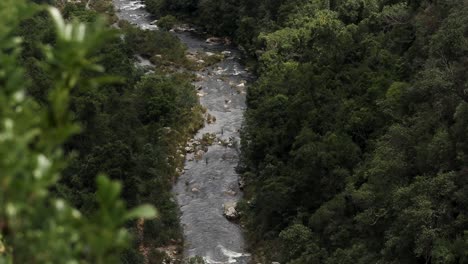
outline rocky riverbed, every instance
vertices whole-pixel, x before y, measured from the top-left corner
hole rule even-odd
[[[201,65],[200,70],[196,71],[197,80],[194,84],[201,103],[207,110],[205,127],[199,131],[195,138],[187,142],[185,166],[174,188],[174,195],[180,207],[181,214],[180,221],[184,231],[185,246],[184,257],[202,256],[206,263],[249,263],[250,255],[246,252],[242,229],[234,221],[239,215],[235,205],[242,195],[239,185],[239,175],[234,171],[239,161],[239,150],[240,144],[239,133],[242,127],[245,104],[246,84],[251,76],[240,63],[240,52],[229,45],[229,40],[222,38],[213,38],[203,39],[196,35],[194,29],[186,26],[172,30],[188,48],[188,57]],[[124,19],[144,29],[158,30],[154,23],[155,19],[145,10],[143,1],[127,0],[114,0],[120,19]]]

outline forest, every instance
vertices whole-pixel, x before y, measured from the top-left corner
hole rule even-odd
[[[149,258],[155,263],[162,263],[164,255],[155,248],[172,243],[182,244],[177,208],[170,192],[178,167],[184,161],[180,154],[181,146],[203,123],[197,97],[189,74],[178,73],[172,69],[186,64],[185,48],[176,37],[161,31],[151,32],[141,30],[124,22],[119,22],[119,29],[111,29],[111,25],[117,23],[112,2],[108,0],[94,1],[90,9],[83,4],[45,1],[56,6],[56,10],[42,5],[44,1],[2,0],[0,4],[0,169],[0,263],[142,263]],[[154,54],[166,54],[158,63],[158,69],[148,74],[135,64],[135,57],[139,53],[151,60]],[[137,219],[147,218],[143,226]]]
[[[214,34],[231,37],[248,55],[247,63],[253,64],[258,78],[249,88],[247,113],[242,145],[243,155],[239,168],[247,185],[242,220],[248,228],[248,239],[258,262],[305,263],[468,263],[468,183],[467,179],[468,129],[468,2],[463,0],[406,0],[260,0],[256,1],[240,0],[144,0],[154,14],[172,14],[202,26]]]
[[[468,1],[462,0],[144,0],[148,11],[160,18],[161,28],[169,29],[179,21],[195,24],[211,35],[229,38],[244,54],[244,64],[252,68],[256,78],[248,87],[245,123],[242,132],[241,161],[237,168],[245,184],[243,200],[238,205],[253,263],[325,264],[386,263],[468,263]],[[172,198],[171,187],[184,160],[183,145],[204,123],[186,56],[186,47],[167,30],[144,31],[117,19],[111,0],[95,0],[90,9],[84,4],[71,4],[64,1],[0,0],[0,263],[119,263],[162,263],[165,255],[155,249],[170,243],[183,244],[177,206]],[[135,64],[136,53],[157,64],[156,70],[149,74]],[[54,10],[43,4],[56,5]]]

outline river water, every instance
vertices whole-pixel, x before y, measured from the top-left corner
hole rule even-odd
[[[195,140],[202,138],[205,133],[216,135],[215,144],[210,146],[200,159],[195,159],[193,154],[188,154],[186,158],[184,172],[174,187],[174,194],[180,207],[181,214],[180,221],[183,228],[185,244],[184,257],[201,256],[208,263],[249,263],[250,256],[245,250],[245,246],[242,229],[238,225],[227,220],[223,215],[223,204],[238,201],[242,195],[238,185],[239,176],[235,170],[239,160],[239,131],[243,123],[243,115],[246,107],[245,102],[245,81],[251,78],[239,62],[240,58],[240,52],[234,48],[222,45],[207,44],[204,40],[188,32],[175,33],[187,46],[190,53],[212,53],[224,51],[225,59],[218,64],[197,72],[199,81],[193,84],[199,89],[200,103],[207,108],[208,113],[217,119],[214,123],[207,124],[195,135]],[[154,18],[145,10],[143,1],[129,0],[113,0],[120,19],[127,20],[143,29],[156,30],[156,26],[150,25]],[[217,144],[222,140],[226,144]]]

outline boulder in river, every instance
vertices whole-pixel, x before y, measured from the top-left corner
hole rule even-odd
[[[187,153],[191,153],[194,152],[194,148],[191,146],[187,146],[186,148],[185,146],[185,150]]]
[[[195,61],[197,60],[197,57],[195,55],[191,54],[187,54],[186,57],[188,60]]]
[[[224,192],[226,193],[225,194],[232,196],[236,196],[238,194],[233,190],[228,190]]]
[[[224,211],[223,214],[228,220],[236,220],[239,216],[239,214],[236,209],[237,205],[237,202],[225,202],[223,206]]]
[[[237,87],[240,88],[244,88],[245,87],[245,83],[241,82],[243,83],[238,84]]]
[[[174,31],[177,32],[195,32],[196,30],[196,29],[187,24],[181,24],[181,25],[174,27]]]
[[[220,44],[224,42],[225,41],[221,38],[215,37],[211,37],[207,39],[206,38],[206,43],[213,44]]]
[[[203,150],[199,150],[195,153],[194,158],[197,160],[201,160],[205,152]]]

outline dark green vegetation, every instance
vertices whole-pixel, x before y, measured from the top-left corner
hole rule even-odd
[[[66,23],[57,9],[36,6],[22,0],[2,0],[0,4],[0,223],[0,263],[96,263],[101,264],[118,262],[123,251],[128,248],[132,236],[123,226],[135,219],[153,219],[157,216],[154,207],[147,205],[129,211],[126,207],[135,205],[121,201],[122,185],[102,175],[95,180],[97,174],[93,174],[92,185],[96,185],[93,195],[93,208],[89,210],[79,210],[57,194],[56,189],[70,155],[63,151],[65,142],[78,133],[81,128],[68,110],[72,94],[77,90],[96,88],[104,84],[101,65],[97,64],[94,52],[110,35],[101,22],[86,24],[76,22]],[[37,67],[45,78],[31,78],[31,61],[26,62],[27,55],[36,54],[40,47],[42,56],[36,62]],[[36,40],[27,34],[33,25],[28,18],[42,11],[37,17],[49,22],[38,27],[40,35]],[[43,85],[42,97],[35,98],[27,93],[28,88],[39,94],[41,86],[35,80],[41,80]]]
[[[109,258],[98,261],[93,258],[82,258],[91,263],[117,263],[119,258],[125,263],[143,263],[143,257],[137,249],[141,244],[148,249],[150,263],[162,263],[163,254],[155,249],[169,244],[182,244],[176,205],[171,199],[171,186],[177,174],[176,170],[183,162],[183,144],[203,123],[197,96],[191,82],[191,75],[172,73],[176,68],[186,63],[184,46],[173,36],[166,32],[146,32],[126,25],[120,30],[90,36],[92,45],[85,42],[74,43],[68,47],[57,38],[52,20],[47,12],[37,12],[22,19],[13,35],[22,37],[22,49],[18,59],[25,70],[24,79],[30,84],[27,88],[27,97],[37,102],[36,108],[39,113],[56,110],[60,113],[71,109],[70,120],[80,125],[81,131],[66,139],[54,134],[56,130],[46,131],[64,145],[65,156],[71,156],[67,166],[61,163],[59,168],[63,170],[61,180],[49,187],[54,197],[61,197],[77,208],[86,216],[92,216],[101,203],[95,180],[97,174],[103,173],[122,184],[122,197],[128,208],[143,203],[151,204],[158,209],[160,217],[147,220],[137,228],[136,221],[130,221],[116,213],[104,215],[109,228],[89,226],[89,238],[96,237],[93,242],[104,249]],[[77,20],[95,24],[101,13],[108,13],[108,25],[115,22],[110,0],[93,1],[92,10],[87,10],[84,4],[58,4],[66,21]],[[110,232],[114,225],[123,221],[136,239],[133,248],[121,254],[116,250],[110,252],[114,243],[119,250],[125,248],[123,241],[128,241],[123,230],[119,231],[123,237],[112,237]],[[60,94],[55,95],[53,88],[62,74],[71,71],[74,75],[68,80],[74,84],[67,98]],[[158,65],[154,73],[148,74],[135,66],[135,53],[152,60]],[[38,258],[28,261],[16,258],[20,262],[44,263],[50,260],[54,263],[66,263],[34,252],[22,252],[23,257],[38,254]],[[45,66],[49,59],[44,52],[44,45],[63,50],[58,58]],[[0,199],[0,241],[5,235],[7,247],[10,241],[4,228],[3,216],[4,206]],[[91,60],[87,61],[81,60],[82,50],[88,51]],[[104,205],[114,210],[123,210],[118,206],[111,204],[112,200]],[[68,241],[56,240],[63,247],[70,247]],[[54,108],[57,100],[65,104]],[[0,185],[3,191],[4,178],[0,178]],[[52,118],[50,126],[54,126],[57,121]],[[0,242],[0,257],[4,250]],[[0,78],[4,77],[2,68],[0,68]],[[39,221],[46,223],[47,215]],[[32,245],[39,243],[24,240]],[[61,254],[51,249],[51,254]],[[78,238],[66,233],[73,240]],[[83,244],[84,248],[95,245]],[[76,70],[82,63],[84,68]],[[10,1],[9,9],[15,4]],[[16,250],[21,251],[22,247],[18,246]]]
[[[126,33],[126,40],[127,46],[133,54],[138,54],[148,59],[160,69],[160,71],[166,71],[171,69],[163,66],[179,66],[183,65],[189,67],[185,54],[187,48],[174,36],[168,32],[162,31],[143,31],[130,25],[124,21],[119,22]]]
[[[167,15],[160,18],[159,19],[157,23],[158,27],[164,30],[169,30],[172,28],[176,25],[177,21],[176,17],[175,17],[171,15]]]
[[[180,1],[145,0],[155,12],[196,13],[195,20],[215,34],[229,34],[257,60],[258,79],[251,87],[248,96],[247,126],[243,134],[243,163],[241,167],[247,186],[247,197],[243,209],[250,239],[260,261],[266,263],[266,259],[290,263],[468,263],[468,121],[468,3],[462,0],[446,1],[389,1],[365,0],[309,1],[287,0],[232,1],[228,0]]]

